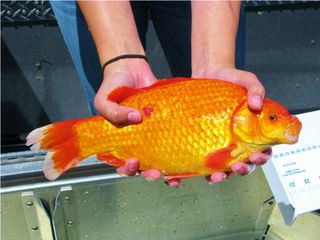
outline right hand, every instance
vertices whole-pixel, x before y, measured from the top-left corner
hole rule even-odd
[[[111,92],[119,87],[126,86],[132,88],[139,88],[146,87],[155,83],[156,79],[152,72],[150,67],[148,63],[143,59],[122,59],[112,63],[105,68],[104,73],[104,78],[102,83],[95,97],[94,101],[94,105],[99,113],[115,126],[120,127],[127,125],[136,124],[140,123],[142,121],[142,117],[139,111],[136,109],[120,105],[107,99],[108,96]]]

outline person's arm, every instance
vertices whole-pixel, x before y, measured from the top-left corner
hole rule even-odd
[[[145,52],[140,41],[130,3],[129,1],[78,1],[78,4],[84,16],[95,43],[98,53],[101,65],[113,58],[125,54],[140,54],[144,56]],[[120,125],[135,124],[141,122],[141,114],[135,109],[122,106],[107,100],[108,94],[117,87],[126,86],[137,88],[147,86],[157,81],[151,71],[149,64],[143,59],[122,59],[112,63],[106,67],[103,74],[104,78],[95,98],[94,104],[98,112],[115,125]]]
[[[256,76],[252,73],[235,69],[235,47],[241,1],[192,1],[192,77],[207,77],[227,80],[245,87],[248,91],[248,99],[249,107],[255,110],[261,110],[264,96],[264,88]]]
[[[78,4],[84,16],[95,43],[100,61],[101,65],[113,58],[125,54],[140,54],[144,56],[145,52],[140,41],[132,11],[131,6],[129,1],[78,1]],[[139,111],[135,109],[123,106],[107,100],[108,94],[118,87],[127,86],[135,88],[144,87],[156,82],[156,79],[153,74],[148,63],[143,59],[122,59],[108,65],[103,72],[103,79],[100,87],[95,97],[94,104],[99,113],[115,125],[120,126],[140,123],[142,119]],[[139,163],[137,159],[133,158],[126,161],[124,166],[117,168],[118,173],[129,176],[137,174]],[[159,173],[149,172],[142,172],[141,175],[148,179],[153,179],[155,180],[160,178]]]
[[[192,68],[193,74],[197,74],[204,75],[209,74],[208,69],[216,68],[220,66],[227,67],[235,67],[235,42],[238,26],[240,7],[240,2],[234,1],[231,2],[227,1],[222,2],[218,1],[207,2],[193,1],[192,4]]]
[[[114,57],[124,54],[145,54],[144,50],[141,44],[134,18],[129,1],[78,1],[78,4],[84,16],[95,43],[101,64]]]
[[[226,80],[240,85],[246,88],[248,93],[248,102],[249,106],[252,110],[259,111],[262,109],[264,95],[265,93],[264,88],[256,76],[250,72],[235,69],[235,57],[236,37],[238,29],[238,25],[241,1],[192,1],[192,8],[192,77],[199,78],[212,78]],[[252,163],[259,165],[265,163],[271,154],[270,149],[264,153],[258,153],[254,154],[249,158]],[[231,165],[231,170],[242,176],[250,172],[250,166],[242,162],[238,162]],[[211,175],[208,181],[215,182],[219,182],[227,178],[227,173],[219,172]]]

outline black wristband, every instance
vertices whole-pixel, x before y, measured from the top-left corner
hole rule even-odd
[[[113,58],[105,62],[102,66],[102,72],[104,72],[105,67],[110,64],[121,59],[130,58],[138,58],[145,59],[148,63],[148,60],[146,56],[145,55],[135,54],[123,54],[125,55],[121,55]]]

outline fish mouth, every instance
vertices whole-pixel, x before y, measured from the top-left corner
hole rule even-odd
[[[293,144],[297,142],[298,142],[299,136],[302,126],[302,125],[298,118],[294,116],[292,116],[291,121],[289,125],[286,130],[284,135],[289,144]]]
[[[287,141],[287,143],[292,144],[297,143],[299,138],[299,135],[293,135],[288,133],[288,130],[285,134],[285,137]]]

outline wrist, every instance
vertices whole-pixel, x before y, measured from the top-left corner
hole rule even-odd
[[[216,69],[223,68],[235,68],[235,51],[234,44],[227,44],[229,45],[219,47],[219,45],[214,43],[210,41],[206,41],[203,39],[198,39],[194,38],[192,44],[192,75],[200,76],[205,78],[208,74]]]
[[[116,44],[108,42],[107,40],[98,44],[97,45],[97,49],[100,61],[101,66],[102,65],[106,62],[114,58],[122,55],[129,54],[146,55],[144,50],[139,39],[137,39],[134,37],[127,37],[125,38],[121,38],[125,41],[119,41],[118,40]],[[124,40],[126,39],[131,39],[130,43]]]
[[[146,87],[156,82],[156,78],[153,74],[149,64],[145,59],[135,58],[127,59],[122,59],[111,64],[107,66],[104,70],[103,74],[104,76],[102,85],[106,84],[109,86],[126,86],[134,88]]]
[[[120,55],[113,58],[105,62],[102,66],[102,72],[104,72],[104,69],[109,65],[115,62],[125,59],[142,59],[146,61],[148,63],[149,63],[147,57],[145,55],[139,54],[122,54],[124,55]]]
[[[234,62],[230,61],[224,61],[216,62],[208,60],[203,60],[202,62],[200,61],[195,64],[192,64],[192,77],[195,78],[210,78],[210,76],[214,75],[214,73],[219,71],[222,69],[235,69],[235,65]]]
[[[146,54],[141,42],[137,33],[133,33],[124,35],[118,34],[117,36],[113,36],[110,34],[104,39],[97,43],[97,49],[101,63],[102,63],[110,59],[120,55],[127,54],[139,54],[144,55]]]
[[[139,58],[123,58],[108,65],[104,68],[103,72],[104,78],[105,78],[115,73],[131,73],[129,74],[133,76],[132,77],[142,71],[151,71],[149,64],[145,59]]]
[[[192,74],[195,75],[205,77],[214,69],[223,67],[230,68],[234,68],[235,64],[235,45],[238,22],[238,18],[240,6],[240,2],[232,1],[219,2],[211,1],[202,2],[198,1],[192,1],[192,37],[191,41],[192,55]]]

